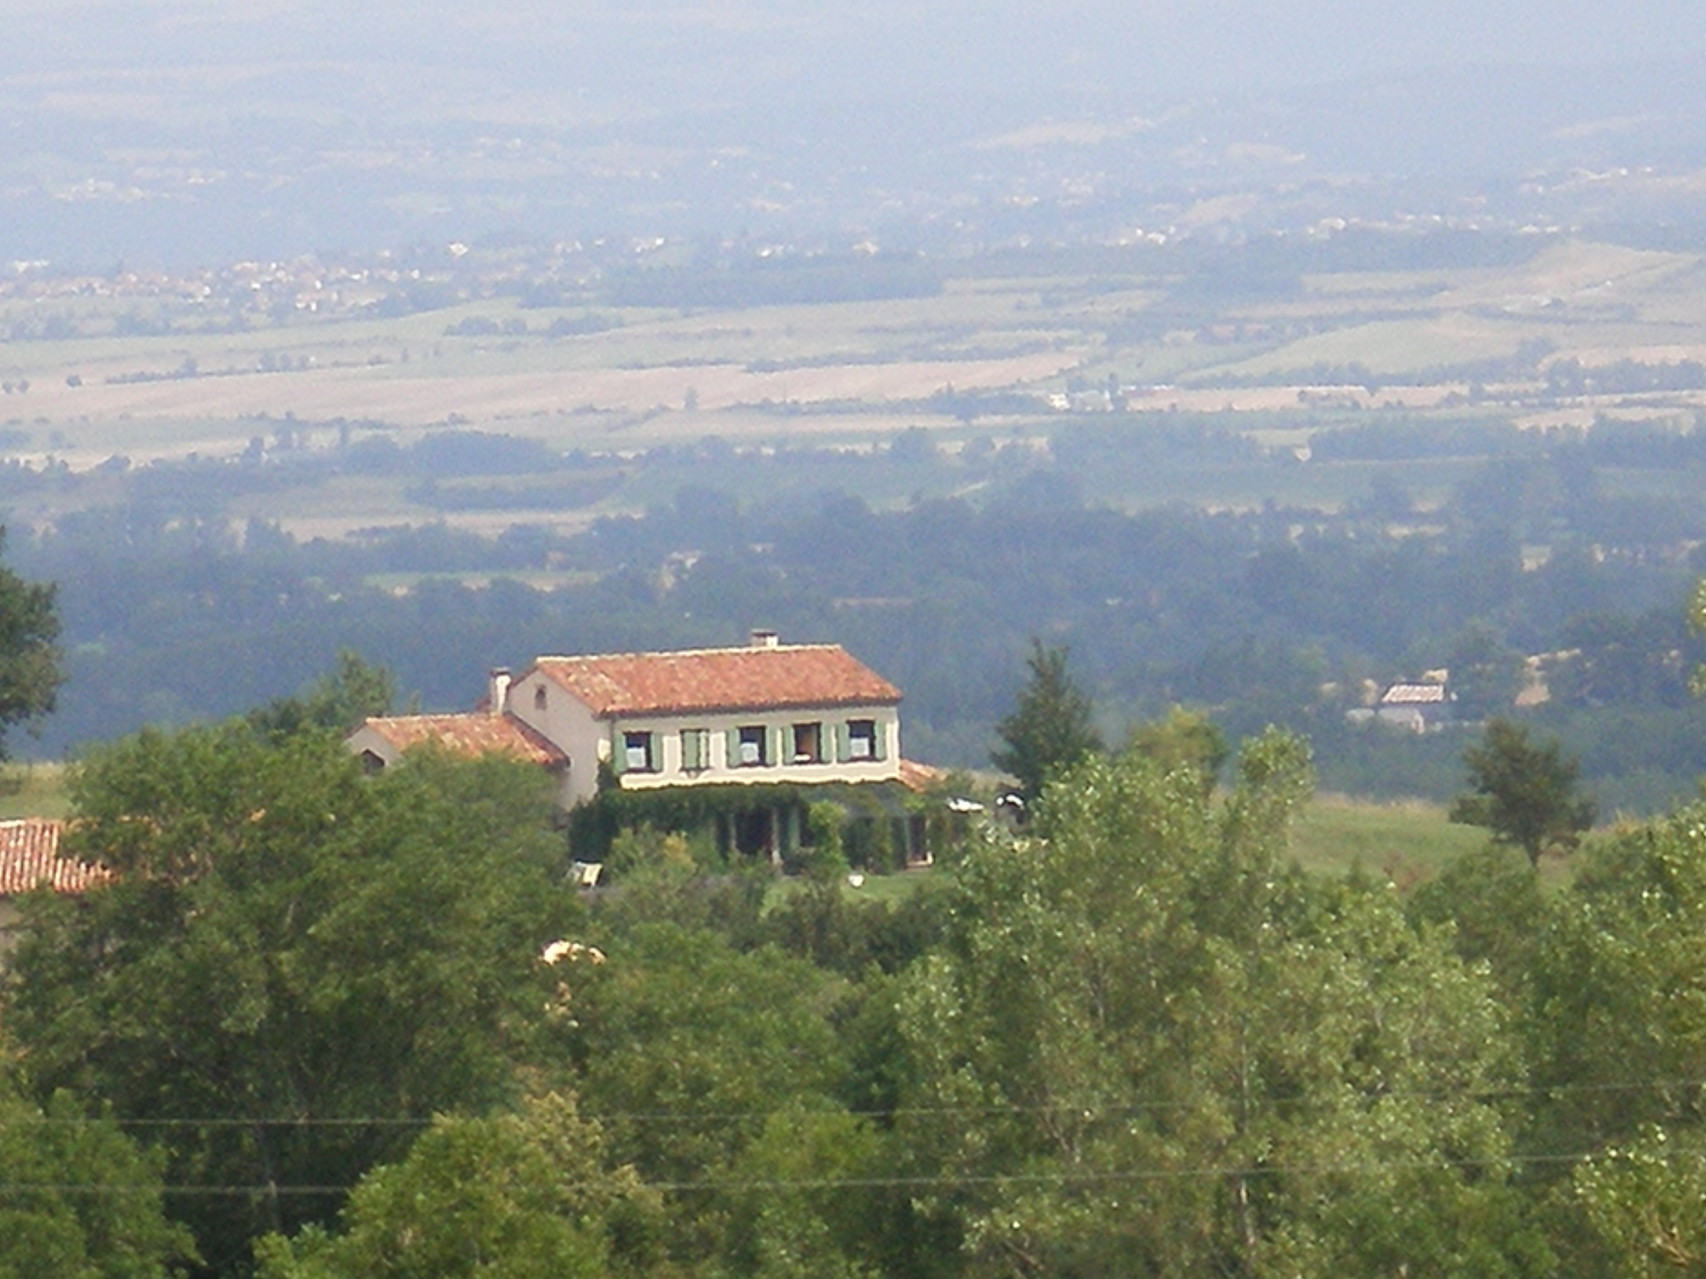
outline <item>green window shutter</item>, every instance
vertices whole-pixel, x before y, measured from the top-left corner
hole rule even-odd
[[[875,723],[872,758],[879,762],[885,759],[885,749],[887,732],[885,722],[879,719]]]
[[[699,729],[685,729],[680,733],[682,770],[687,771],[696,771],[701,768]]]
[[[835,725],[835,756],[836,762],[847,762],[851,756],[851,736],[848,721],[842,720]]]
[[[611,746],[611,762],[612,772],[619,777],[625,772],[627,767],[625,734],[613,730]]]
[[[767,735],[767,741],[770,748],[764,762],[768,765],[776,765],[787,759],[786,748],[786,729],[777,727],[770,730]]]
[[[663,767],[662,735],[656,731],[652,731],[647,734],[646,757],[649,769],[654,772],[661,771]]]
[[[726,751],[725,762],[727,767],[731,768],[740,767],[740,732],[738,727],[731,727],[726,734]]]

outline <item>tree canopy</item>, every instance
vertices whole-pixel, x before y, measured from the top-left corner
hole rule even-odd
[[[1027,801],[1039,798],[1049,777],[1071,767],[1087,755],[1104,749],[1101,739],[1094,726],[1091,703],[1070,677],[1067,668],[1068,650],[1063,647],[1047,647],[1034,638],[1027,662],[1029,679],[1019,692],[1014,709],[997,723],[996,730],[1004,745],[991,754],[991,762],[1015,779]]]
[[[1450,812],[1453,821],[1490,828],[1496,841],[1520,847],[1534,865],[1548,852],[1573,850],[1594,819],[1595,803],[1576,794],[1579,771],[1578,762],[1565,756],[1558,742],[1532,743],[1527,728],[1503,719],[1489,721],[1481,742],[1466,749],[1464,755],[1472,791],[1456,800]]]
[[[61,629],[56,607],[56,588],[51,584],[27,582],[7,567],[0,565],[0,758],[5,758],[5,733],[12,727],[36,723],[54,709],[57,691],[64,677],[57,642]],[[0,548],[4,547],[4,530],[0,528]]]
[[[549,832],[546,778],[521,764],[421,754],[373,779],[330,737],[304,733],[273,745],[236,723],[171,733],[147,732],[105,748],[78,769],[72,783],[76,817],[64,840],[71,854],[110,867],[116,878],[75,901],[37,900],[11,970],[7,1017],[41,1088],[73,1087],[107,1100],[124,1119],[150,1121],[174,1183],[228,1187],[230,1195],[172,1200],[211,1264],[226,1265],[258,1230],[329,1219],[346,1187],[373,1161],[403,1151],[416,1125],[437,1113],[492,1106],[511,1094],[516,1041],[546,999],[536,956],[574,910],[574,900],[550,890],[563,850]]]

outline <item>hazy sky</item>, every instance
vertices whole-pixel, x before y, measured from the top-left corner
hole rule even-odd
[[[907,93],[930,83],[981,89],[1009,85],[1152,89],[1167,93],[1328,80],[1403,67],[1499,62],[1583,64],[1693,56],[1706,52],[1706,9],[1696,0],[1039,0],[632,0],[623,1],[369,0],[360,4],[308,0],[0,0],[0,17],[9,27],[0,71],[18,72],[156,61],[405,61],[502,69],[528,81],[555,70],[593,85],[632,85],[658,96],[713,87],[735,96],[765,86],[792,92]]]

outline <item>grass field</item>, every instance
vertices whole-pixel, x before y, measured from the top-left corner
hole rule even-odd
[[[42,763],[10,764],[0,768],[0,819],[27,817],[62,818],[68,813],[69,800],[65,787],[65,769],[63,765]]]
[[[1430,877],[1451,860],[1488,842],[1485,829],[1449,823],[1443,807],[1419,803],[1373,804],[1324,795],[1307,806],[1293,827],[1290,853],[1307,871],[1342,875],[1358,868],[1371,875],[1385,877],[1405,890]]]

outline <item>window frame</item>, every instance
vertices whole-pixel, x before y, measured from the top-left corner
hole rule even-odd
[[[882,761],[881,743],[882,731],[881,723],[873,717],[847,720],[847,762],[865,763]]]
[[[656,733],[648,730],[623,730],[623,772],[649,774],[661,771]],[[642,763],[634,763],[634,754],[638,749]]]
[[[736,725],[733,731],[733,739],[737,749],[736,759],[731,762],[731,766],[741,768],[756,768],[769,766],[770,760],[770,728],[763,724]],[[755,756],[750,760],[746,758],[748,744],[756,747]]]
[[[819,721],[804,721],[791,724],[789,728],[789,762],[796,765],[819,764],[825,762],[823,722]],[[810,746],[809,750],[801,750],[802,740]]]

